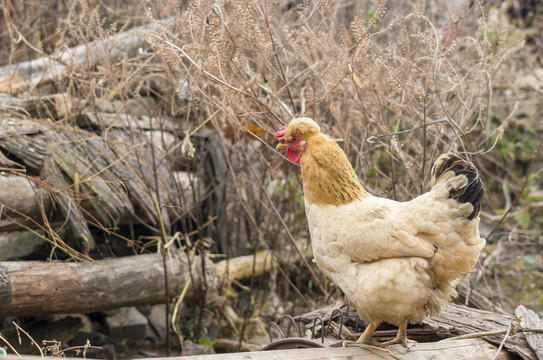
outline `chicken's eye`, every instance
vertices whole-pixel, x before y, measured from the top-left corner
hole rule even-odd
[[[294,142],[297,142],[298,141],[298,137],[296,135],[293,139]]]

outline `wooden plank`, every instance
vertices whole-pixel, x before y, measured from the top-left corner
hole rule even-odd
[[[284,360],[288,359],[307,360],[382,360],[389,360],[394,358],[382,351],[357,347],[347,347],[345,348],[327,348],[282,350],[219,354],[204,355],[181,357],[155,358],[151,360],[243,360]],[[388,347],[396,357],[406,360],[458,360],[462,359],[481,360],[492,359],[497,351],[496,347],[480,339],[469,339],[455,341],[413,344],[408,350],[399,345]],[[27,356],[17,357],[12,354],[2,358],[8,360],[37,360],[43,359],[35,356]],[[514,359],[509,353],[504,351],[496,358],[500,360]]]
[[[224,354],[203,355],[183,357],[182,359],[193,360],[213,360],[217,359],[230,360],[279,360],[292,359],[305,360],[346,359],[353,360],[357,359],[370,360],[384,359],[389,360],[394,358],[381,350],[369,349],[354,346],[350,347],[280,350]],[[405,360],[435,360],[444,359],[448,360],[467,359],[477,360],[492,359],[497,351],[496,347],[480,339],[465,340],[431,343],[420,343],[411,345],[408,350],[399,344],[387,347],[396,357]],[[503,352],[497,359],[505,360],[511,358],[509,353]],[[170,360],[173,358],[158,358],[157,360]]]
[[[543,329],[543,322],[535,312],[529,309],[522,305],[519,305],[515,310],[515,315],[521,318],[520,324],[522,328]],[[527,341],[531,347],[534,351],[539,360],[543,360],[543,333],[523,333]]]
[[[515,316],[507,314],[499,314],[484,310],[475,309],[453,304],[449,304],[439,315],[431,317],[425,319],[423,323],[431,326],[437,330],[446,331],[448,336],[465,335],[483,332],[494,331],[506,331],[516,320]],[[536,355],[528,343],[523,333],[516,333],[507,337],[504,343],[505,348],[517,353],[524,359],[537,359]],[[504,334],[492,336],[485,336],[484,339],[494,344],[498,345],[504,340]]]
[[[499,314],[488,311],[471,308],[462,305],[450,304],[443,309],[439,315],[428,317],[424,320],[422,329],[408,328],[407,332],[408,338],[423,340],[429,336],[424,332],[430,330],[439,337],[446,338],[464,335],[468,336],[477,333],[503,331],[500,335],[480,337],[498,346],[503,341],[505,332],[516,320],[515,316],[508,314]],[[523,333],[510,334],[505,340],[504,347],[510,351],[519,355],[524,359],[537,359],[536,355],[527,341]],[[332,313],[332,305],[294,318],[305,324],[306,329],[312,328],[314,319],[318,317],[328,322]],[[355,310],[348,310],[345,304],[340,309],[344,313],[343,318],[345,323],[352,324],[357,322],[358,316]],[[379,330],[374,334],[374,338],[381,341],[391,334],[387,331]],[[334,321],[339,321],[338,311],[334,315]],[[361,334],[354,334],[355,338]]]

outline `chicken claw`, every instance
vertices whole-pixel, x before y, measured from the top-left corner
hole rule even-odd
[[[365,343],[356,342],[352,341],[345,340],[341,343],[343,348],[347,346],[345,345],[352,345],[367,349],[372,350],[380,351],[385,353],[392,358],[398,360],[402,360],[404,359],[392,353],[390,350],[380,347],[380,344],[376,346]],[[369,339],[373,344],[373,342],[377,343],[376,341]]]
[[[399,326],[398,332],[396,338],[392,340],[385,342],[381,343],[381,346],[384,346],[396,344],[400,344],[406,348],[408,348],[408,342],[412,342],[416,343],[416,341],[412,341],[408,340],[407,335],[406,337],[407,322]]]

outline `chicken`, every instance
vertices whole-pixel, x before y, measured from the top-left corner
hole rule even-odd
[[[399,344],[407,346],[406,328],[408,323],[421,323],[426,316],[437,314],[456,294],[454,287],[458,278],[471,272],[485,243],[478,230],[480,204],[485,191],[474,165],[453,154],[442,154],[435,163],[432,172],[432,189],[408,202],[400,202],[371,195],[363,188],[346,155],[333,140],[321,132],[318,124],[310,118],[298,118],[275,133],[279,141],[276,149],[285,149],[290,161],[301,163],[306,214],[316,263],[322,272],[343,291],[351,306],[355,308],[361,318],[369,323],[356,343],[375,344],[371,337],[380,322],[386,322],[399,327],[396,338],[380,345]]]

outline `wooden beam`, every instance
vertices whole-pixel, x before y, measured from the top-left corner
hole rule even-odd
[[[190,356],[184,357],[153,358],[153,360],[267,360],[284,360],[288,359],[307,360],[323,360],[327,359],[344,360],[373,360],[394,359],[381,350],[366,349],[358,347],[347,347],[345,348],[322,348],[281,350],[218,354]],[[387,347],[396,357],[405,360],[458,360],[462,359],[481,360],[491,360],[497,351],[496,347],[480,339],[463,340],[432,343],[421,343],[412,345],[408,350],[399,345]],[[39,360],[44,358],[34,356],[22,356],[6,355],[3,360]],[[509,353],[502,351],[496,359],[502,360],[513,359]],[[76,359],[64,358],[68,360]],[[152,359],[139,359],[143,360],[150,360]]]

